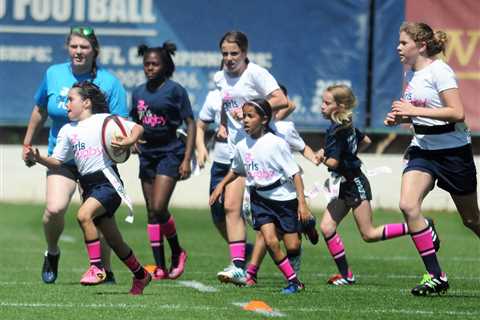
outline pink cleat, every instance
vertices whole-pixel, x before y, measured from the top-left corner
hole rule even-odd
[[[169,274],[165,268],[160,267],[156,267],[155,271],[152,273],[151,274],[153,280],[162,280],[169,279]]]
[[[178,258],[178,263],[176,267],[171,266],[170,271],[168,277],[173,280],[176,279],[182,275],[184,271],[185,265],[187,258],[187,253],[183,249]]]
[[[84,273],[80,281],[81,284],[86,286],[93,285],[97,285],[105,281],[106,277],[106,273],[104,269],[102,267],[101,269],[95,266],[96,265],[91,265],[88,270]]]
[[[133,278],[132,287],[129,293],[132,295],[142,295],[143,293],[144,288],[151,282],[152,278],[152,277],[149,272],[145,272],[145,277],[142,279]]]

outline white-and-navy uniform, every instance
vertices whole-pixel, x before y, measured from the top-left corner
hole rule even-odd
[[[469,130],[464,122],[456,123],[424,117],[411,117],[415,134],[406,153],[407,164],[404,172],[417,170],[429,173],[437,182],[438,186],[452,194],[469,194],[476,191],[476,172],[471,145],[471,138]],[[427,66],[417,71],[409,70],[405,74],[406,84],[403,98],[417,107],[436,109],[443,108],[444,106],[440,97],[440,93],[445,90],[458,88],[456,77],[452,69],[442,60],[436,60]]]
[[[82,197],[84,201],[90,197],[97,199],[105,209],[107,216],[112,216],[121,202],[121,198],[110,182],[105,176],[102,171],[108,167],[112,167],[118,176],[118,172],[112,161],[104,151],[101,140],[101,133],[103,122],[110,114],[95,114],[81,121],[68,123],[63,126],[60,130],[57,137],[56,145],[51,156],[59,161],[64,162],[73,159],[80,175],[79,180],[83,190]],[[136,123],[119,118],[124,125],[131,130]]]
[[[236,146],[231,168],[237,174],[246,177],[246,185],[250,190],[251,207],[254,229],[259,230],[262,224],[273,223],[284,233],[296,233],[298,229],[298,204],[296,190],[292,178],[295,174],[299,173],[299,168],[294,159],[289,146],[285,140],[269,132],[258,139],[254,139],[248,136],[241,140]]]
[[[266,69],[261,67],[254,63],[249,62],[243,73],[238,77],[230,77],[227,72],[223,70],[217,72],[214,76],[214,82],[216,87],[220,92],[222,99],[223,107],[227,115],[228,141],[231,146],[235,145],[246,136],[242,122],[238,120],[234,115],[238,112],[242,112],[242,107],[245,102],[250,100],[259,98],[264,99],[274,91],[280,88],[276,80]]]
[[[231,159],[233,152],[226,139],[224,140],[220,139],[215,136],[215,140],[213,152],[213,161],[210,174],[210,195],[215,188],[229,172],[230,168]],[[221,92],[217,89],[209,91],[209,92],[201,109],[198,115],[198,118],[205,123],[214,124],[217,129],[220,124],[222,101]],[[216,201],[211,207],[211,212],[213,220],[217,223],[225,221],[225,213],[223,207],[223,201]]]

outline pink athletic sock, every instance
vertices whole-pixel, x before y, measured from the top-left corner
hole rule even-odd
[[[411,237],[421,257],[428,272],[433,275],[438,277],[441,275],[442,271],[438,262],[434,246],[433,244],[431,228],[428,226],[423,230],[415,233],[411,233]]]
[[[161,231],[165,236],[167,239],[172,237],[176,235],[176,227],[174,219],[172,215],[171,214],[167,222],[163,224],[161,224]]]
[[[96,239],[92,241],[87,241],[85,242],[89,259],[91,265],[95,265],[100,268],[104,267],[103,266],[101,258],[101,247],[99,239]]]
[[[259,267],[251,263],[249,264],[248,265],[246,271],[251,277],[256,277],[257,273],[258,273]]]
[[[399,237],[407,234],[408,232],[408,228],[406,223],[401,223],[399,224],[388,224],[384,225],[382,240],[392,239],[393,238]]]
[[[145,277],[145,271],[143,267],[139,261],[137,259],[133,253],[133,251],[130,251],[129,255],[125,258],[121,259],[123,262],[130,270],[135,276],[137,279],[141,279]]]
[[[244,268],[245,264],[245,254],[246,244],[245,240],[241,240],[239,241],[235,241],[229,242],[229,247],[231,259],[232,263],[236,266],[242,268]]]
[[[288,257],[285,257],[284,259],[280,261],[277,265],[280,270],[284,276],[287,281],[290,281],[296,278],[297,278],[296,274],[288,259]]]
[[[160,224],[148,224],[147,227],[147,231],[151,247],[157,247],[163,245],[163,239],[160,228]]]
[[[327,239],[326,240],[328,249],[332,257],[335,259],[339,258],[345,255],[344,247],[343,242],[341,238],[338,233],[335,232],[333,236]]]

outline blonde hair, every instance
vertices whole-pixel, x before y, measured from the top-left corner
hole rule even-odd
[[[349,86],[342,84],[330,85],[332,86],[327,87],[326,91],[332,94],[334,100],[338,108],[331,115],[331,119],[335,122],[339,124],[346,124],[352,122],[353,110],[357,104],[356,98]]]
[[[439,30],[433,31],[431,27],[425,23],[419,22],[403,22],[400,28],[400,32],[405,32],[414,42],[418,43],[425,42],[426,46],[426,52],[428,57],[434,56],[440,53],[440,52],[444,53],[448,39],[447,34],[443,31]]]

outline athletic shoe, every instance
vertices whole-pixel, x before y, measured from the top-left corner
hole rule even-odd
[[[138,279],[134,277],[133,278],[132,287],[129,293],[132,295],[139,295],[143,294],[143,291],[146,286],[151,282],[152,278],[152,277],[149,272],[145,272],[145,277],[142,279]]]
[[[436,252],[438,252],[440,248],[440,240],[437,233],[433,219],[432,219],[428,217],[425,219],[427,223],[430,228],[432,235],[432,239],[434,246]]]
[[[52,255],[47,252],[49,251],[46,251],[44,255],[44,260],[42,268],[42,279],[44,283],[48,284],[52,284],[56,281],[58,274],[58,265],[60,256],[60,252],[56,255]]]
[[[319,235],[316,229],[316,221],[315,217],[312,216],[312,218],[301,224],[301,229],[303,234],[304,233],[307,239],[314,245],[318,244],[319,239]]]
[[[334,275],[328,279],[327,284],[338,286],[352,285],[355,284],[355,278],[352,272],[350,271],[349,271],[348,275],[345,279],[341,274],[338,274]]]
[[[160,280],[169,279],[169,275],[167,270],[165,269],[167,268],[160,267],[156,267],[156,268],[151,274],[153,280]]]
[[[233,265],[228,267],[222,271],[217,273],[217,277],[220,282],[225,283],[232,283],[236,285],[241,286],[246,285],[246,280],[247,276],[246,271]]]
[[[247,272],[246,277],[245,285],[248,287],[252,287],[257,285],[257,279],[256,275],[251,275],[251,274]]]
[[[299,293],[299,292],[304,290],[304,288],[305,288],[303,283],[290,281],[288,282],[288,286],[282,289],[282,293],[285,294],[290,294]]]
[[[114,285],[116,284],[116,280],[114,275],[112,271],[105,271],[106,273],[106,277],[104,282],[103,283],[103,284]]]
[[[416,296],[425,296],[430,295],[435,293],[439,295],[447,294],[446,293],[449,288],[449,285],[447,277],[445,273],[442,273],[440,277],[435,277],[430,274],[425,274],[420,284],[415,287],[411,290],[411,293]]]
[[[173,264],[168,275],[169,278],[173,280],[174,279],[176,279],[182,275],[184,271],[185,265],[187,259],[187,255],[186,251],[182,250],[182,251],[178,257],[178,261],[177,266],[173,267]]]
[[[88,270],[84,273],[80,281],[81,285],[97,285],[105,281],[106,277],[106,273],[103,267],[101,269],[94,265],[91,265]]]

